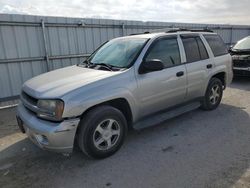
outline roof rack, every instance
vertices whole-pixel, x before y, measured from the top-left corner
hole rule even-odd
[[[153,33],[157,33],[161,32],[170,33],[181,32],[185,31],[194,32],[208,32],[213,33],[213,31],[207,28],[201,29],[194,29],[178,28],[161,28],[163,29],[158,29],[150,31],[146,31],[142,33],[136,33],[130,34],[130,36],[135,35],[148,34]]]
[[[165,32],[168,33],[180,32],[184,31],[197,32],[208,32],[213,33],[213,31],[206,28],[204,29],[191,29],[181,28],[177,28],[179,29],[175,29],[167,31]]]
[[[142,33],[136,33],[130,34],[130,36],[133,35],[150,34],[153,33],[166,32],[170,30],[176,30],[180,28],[176,28],[170,27],[169,28],[165,28],[155,29],[150,31],[146,31]]]
[[[130,34],[130,36],[137,35],[146,34],[150,34],[150,32],[148,31],[146,31],[142,33],[134,33]]]

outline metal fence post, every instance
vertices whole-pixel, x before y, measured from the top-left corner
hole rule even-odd
[[[125,25],[126,24],[122,23],[122,36],[126,35],[125,34]]]
[[[230,39],[230,47],[232,45],[233,41],[233,27],[231,27],[231,31],[230,34],[231,32]]]
[[[48,52],[47,43],[45,30],[45,28],[46,30],[44,21],[42,18],[41,23],[42,28],[43,40],[44,44],[45,58],[47,71],[50,71],[49,64],[49,59]]]

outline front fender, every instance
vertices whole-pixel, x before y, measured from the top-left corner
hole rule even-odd
[[[64,99],[65,103],[65,107],[63,115],[63,117],[68,117],[66,118],[80,116],[88,109],[96,105],[112,100],[120,98],[126,99],[131,109],[133,115],[133,119],[137,119],[138,110],[137,107],[138,106],[134,97],[131,91],[126,88],[120,87],[121,88],[117,88],[110,90],[106,89],[101,92],[97,92],[89,94],[89,95],[81,93],[78,94]]]

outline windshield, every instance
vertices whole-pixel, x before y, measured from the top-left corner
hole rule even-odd
[[[248,38],[245,38],[237,42],[235,46],[234,45],[233,49],[238,50],[249,50],[250,48],[250,37],[246,37]]]
[[[147,40],[148,39],[140,38],[126,38],[122,39],[118,39],[112,40],[108,42],[99,48],[95,53],[91,55],[88,61],[93,64],[105,64],[121,68],[126,68],[130,66],[130,65],[137,56],[139,52],[140,52]]]

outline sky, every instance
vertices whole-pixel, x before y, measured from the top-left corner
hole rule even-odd
[[[33,15],[54,16],[73,17],[94,18],[117,19],[127,20],[150,21],[177,22],[198,23],[232,24],[245,25],[250,25],[250,0],[136,0],[138,1],[132,0],[0,0],[0,13],[27,14]]]

